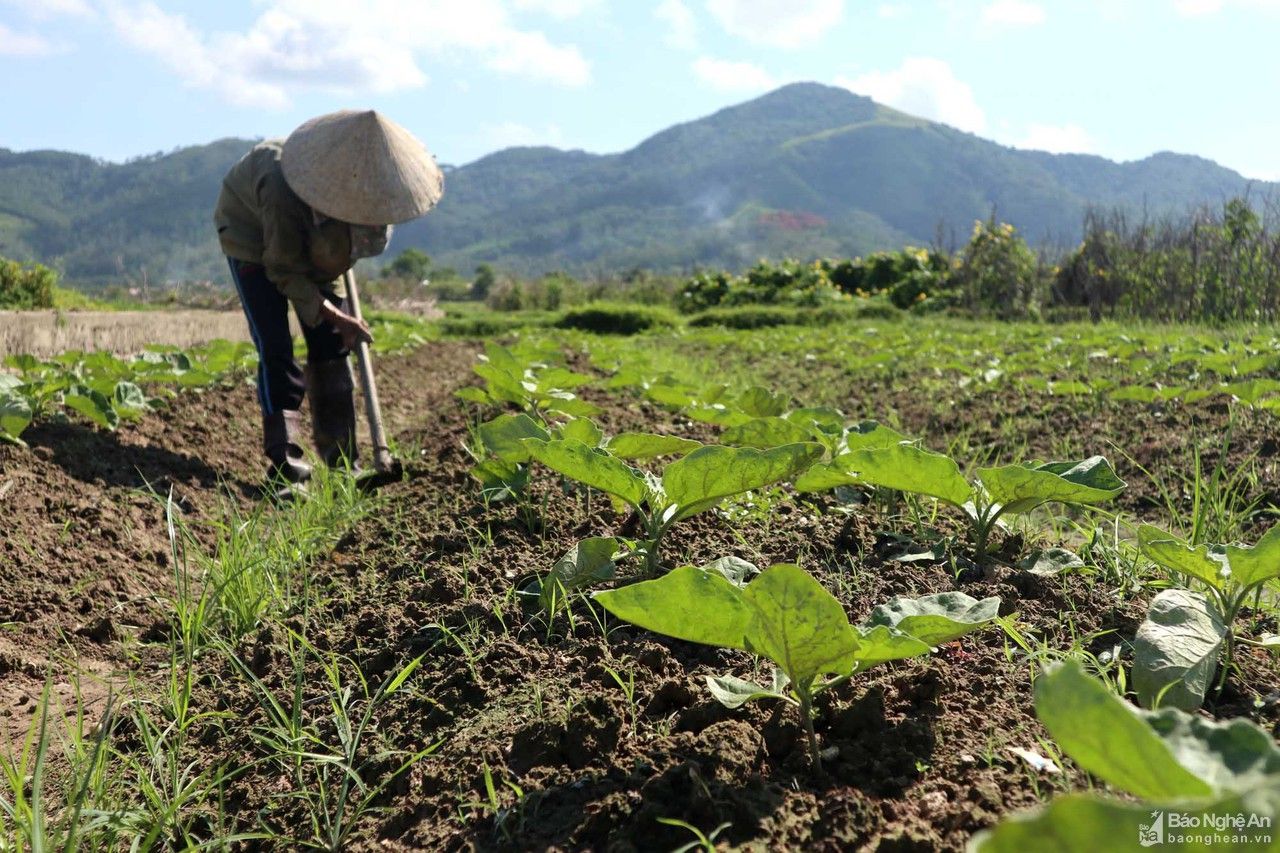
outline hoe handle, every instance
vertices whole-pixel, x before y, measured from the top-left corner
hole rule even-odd
[[[394,462],[388,446],[377,391],[369,345],[362,341],[355,346],[365,404],[373,447],[375,470],[382,474],[394,470]],[[362,319],[361,307],[355,277],[353,270],[348,270],[344,274],[349,309],[352,316],[358,320]]]

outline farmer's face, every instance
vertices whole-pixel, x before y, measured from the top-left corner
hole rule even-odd
[[[375,256],[382,253],[386,248],[393,232],[394,225],[377,226],[350,225],[351,261]]]

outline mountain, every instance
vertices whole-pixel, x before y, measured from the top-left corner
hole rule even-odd
[[[1176,214],[1250,191],[1257,198],[1279,187],[1254,182],[1202,158],[1165,152],[1122,165],[1096,156],[1051,154],[1009,148],[944,125],[906,115],[840,88],[802,82],[661,132],[626,152],[604,155],[535,147],[506,149],[459,168],[446,168],[446,196],[429,216],[398,228],[391,251],[417,246],[441,263],[466,271],[481,262],[527,274],[559,268],[586,274],[640,267],[669,270],[705,266],[740,268],[762,257],[851,256],[910,243],[965,242],[974,221],[992,214],[1015,225],[1034,243],[1065,244],[1077,240],[1083,214],[1090,205]],[[221,176],[252,142],[232,139],[114,165],[63,152],[0,152],[0,255],[54,262],[73,280],[93,282],[146,275],[153,279],[223,277],[209,218]]]

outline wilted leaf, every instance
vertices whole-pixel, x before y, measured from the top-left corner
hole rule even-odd
[[[736,709],[752,701],[764,699],[780,699],[786,701],[793,701],[785,694],[730,675],[706,676],[706,684],[713,697],[728,709]]]
[[[1218,608],[1205,595],[1182,589],[1169,589],[1161,592],[1152,601],[1147,618],[1138,628],[1134,642],[1133,682],[1141,703],[1148,707],[1158,706],[1194,710],[1200,706],[1212,682],[1227,629]]]
[[[1066,571],[1084,566],[1084,561],[1074,553],[1062,548],[1052,547],[1037,552],[1024,559],[1018,564],[1019,568],[1032,574],[1043,576],[1049,576],[1059,574]]]
[[[735,585],[739,587],[745,586],[750,578],[760,573],[759,567],[750,562],[734,556],[726,556],[700,566],[701,570],[718,572]]]
[[[548,611],[552,610],[553,599],[585,586],[613,578],[616,566],[614,559],[619,547],[617,540],[611,537],[591,537],[578,542],[554,564],[548,576],[542,581],[541,590],[542,606]]]

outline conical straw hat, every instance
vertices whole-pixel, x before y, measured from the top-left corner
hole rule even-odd
[[[344,110],[317,117],[299,126],[284,142],[281,161],[284,176],[291,189],[308,205],[327,216],[353,224],[380,225],[400,223],[423,215],[439,201],[443,193],[443,175],[430,152],[409,131],[373,110],[363,111]]]

